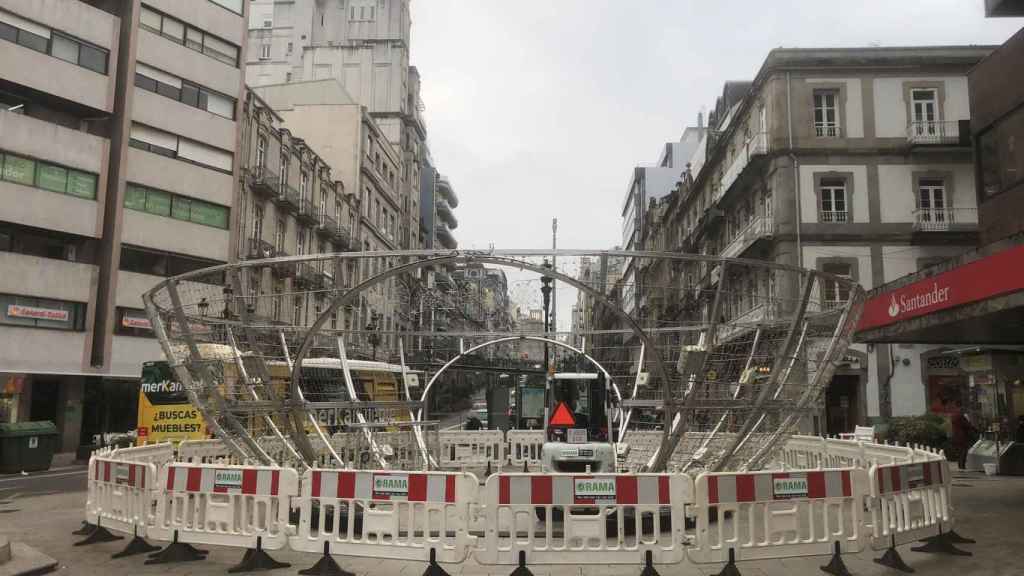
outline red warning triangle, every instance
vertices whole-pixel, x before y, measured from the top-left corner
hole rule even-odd
[[[549,421],[549,425],[554,426],[563,426],[570,427],[575,426],[575,418],[565,402],[560,402],[557,406]]]

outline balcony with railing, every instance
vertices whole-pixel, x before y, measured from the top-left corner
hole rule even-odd
[[[279,193],[280,185],[280,180],[278,174],[266,166],[253,168],[249,174],[249,185],[253,193],[266,197],[271,198]]]
[[[338,249],[343,250],[348,250],[350,247],[350,233],[347,227],[340,223],[337,223],[332,233],[331,240]]]
[[[725,247],[721,253],[722,257],[732,258],[738,257],[760,240],[769,238],[773,236],[775,232],[775,225],[773,221],[764,217],[757,217],[748,223],[746,227],[737,234],[729,244]]]
[[[815,137],[820,138],[841,138],[842,134],[841,127],[836,124],[824,122],[813,122],[813,129]]]
[[[850,221],[849,211],[819,211],[819,222],[824,223],[846,223]]]
[[[311,225],[317,225],[319,222],[318,210],[315,204],[308,198],[301,198],[298,205],[298,209],[296,212],[296,218],[301,222]]]
[[[316,266],[307,262],[299,262],[295,264],[295,270],[294,281],[298,287],[309,289],[320,289],[323,285],[323,279],[322,274]]]
[[[976,229],[978,224],[977,208],[932,208],[930,209],[918,209],[913,212],[914,220],[913,228],[915,232],[933,232],[968,231]]]
[[[721,199],[735,182],[739,179],[742,173],[753,160],[768,153],[768,144],[767,133],[762,132],[750,136],[741,146],[735,158],[723,175],[718,188],[714,193],[713,204]]]
[[[337,222],[332,216],[325,214],[320,214],[318,224],[316,228],[316,233],[322,237],[329,239],[333,237],[335,231],[338,226]]]
[[[248,238],[248,248],[246,256],[249,259],[263,259],[275,257],[275,251],[272,244],[261,239],[253,238]]]
[[[280,187],[278,194],[275,198],[275,202],[283,209],[291,211],[297,211],[300,205],[300,196],[298,190],[286,184]]]
[[[955,120],[953,121],[913,121],[909,123],[907,130],[907,140],[912,145],[970,146],[969,135],[969,120]]]
[[[294,262],[288,262],[286,263],[277,263],[272,266],[273,273],[280,278],[292,277],[295,275],[296,265]],[[287,257],[290,255],[282,249],[275,249],[274,257],[279,258]]]

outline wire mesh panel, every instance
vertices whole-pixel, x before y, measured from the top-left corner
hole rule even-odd
[[[862,304],[863,290],[848,278],[764,261],[654,252],[495,250],[483,252],[368,252],[313,255],[248,261],[192,272],[166,280],[144,296],[154,328],[175,373],[209,423],[209,429],[242,458],[262,462],[294,462],[320,466],[430,468],[436,464],[437,430],[471,427],[542,428],[546,379],[558,373],[596,373],[608,380],[607,440],[631,446],[620,467],[661,470],[667,468],[714,470],[755,469],[770,461],[783,437],[807,426],[807,417],[820,413],[823,393],[849,341]]]

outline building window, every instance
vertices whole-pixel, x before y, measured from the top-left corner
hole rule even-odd
[[[262,171],[265,166],[265,158],[267,143],[267,139],[265,135],[260,135],[257,140],[256,159],[255,164],[257,171]]]
[[[0,38],[96,72],[106,75],[108,70],[109,51],[65,34],[58,32],[0,9]]]
[[[302,171],[300,178],[300,195],[301,199],[305,200],[309,200],[309,176],[308,172]]]
[[[6,294],[0,294],[0,324],[6,325],[53,329],[71,331],[84,331],[86,304],[82,303]]]
[[[143,89],[232,120],[235,118],[235,99],[184,80],[144,64],[140,62],[136,64],[135,86]]]
[[[911,94],[911,101],[912,131],[915,136],[935,136],[940,135],[938,121],[937,89],[912,89]]]
[[[254,200],[253,209],[253,221],[252,238],[255,242],[261,240],[263,236],[263,223],[265,212],[264,208],[261,204],[257,204]]]
[[[301,227],[296,227],[296,245],[297,255],[302,255],[306,253],[305,248],[306,242],[305,233],[305,229]]]
[[[263,22],[263,28],[268,29],[273,27],[273,20],[271,19],[264,19]]]
[[[819,190],[820,206],[819,221],[825,223],[844,223],[849,221],[848,203],[846,183],[845,179],[839,178],[825,178],[821,180]]]
[[[938,226],[947,225],[953,215],[948,211],[945,192],[945,181],[940,178],[921,178],[918,184],[917,206],[918,210],[918,222]]]
[[[97,186],[97,175],[50,163],[4,152],[0,152],[0,179],[17,184],[92,200],[96,200]]]
[[[124,336],[154,338],[155,336],[152,329],[152,325],[144,310],[120,307],[116,307],[116,322],[113,333]]]
[[[303,312],[303,296],[298,295],[293,298],[293,322],[296,326],[300,326],[304,325]]]
[[[271,46],[268,42],[260,46],[260,52],[259,56],[260,60],[269,60],[271,57]]]
[[[286,220],[278,217],[276,225],[274,246],[275,252],[279,255],[284,253],[286,229]]]
[[[822,307],[829,310],[840,307],[850,300],[850,284],[847,280],[852,280],[852,265],[848,263],[830,263],[822,264],[822,271],[838,278],[819,277],[822,294]]]
[[[217,37],[172,18],[143,5],[141,9],[140,20],[140,27],[182,45],[229,65],[238,68],[238,47]]]
[[[814,101],[814,125],[816,137],[839,137],[840,133],[840,129],[838,115],[838,106],[839,90],[816,90],[813,95]]]
[[[229,208],[211,203],[132,183],[128,183],[125,190],[124,207],[130,209],[144,212],[226,230],[229,226]]]
[[[132,147],[230,174],[232,170],[234,157],[232,152],[209,146],[203,143],[137,123],[132,123],[129,143]]]

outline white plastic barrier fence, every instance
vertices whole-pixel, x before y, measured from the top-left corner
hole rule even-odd
[[[476,541],[467,531],[470,505],[478,499],[478,479],[469,473],[325,470],[312,469],[303,475],[302,495],[299,500],[300,518],[297,532],[289,541],[291,550],[318,553],[323,553],[327,544],[332,554],[406,560],[429,560],[431,550],[435,550],[437,562],[463,562]]]
[[[506,434],[508,446],[508,457],[512,463],[521,466],[524,462],[528,465],[538,465],[541,463],[542,451],[542,447],[544,443],[544,434],[543,430],[509,430]]]
[[[864,547],[863,513],[865,500],[869,492],[867,471],[858,469],[794,472],[766,472],[701,474],[696,481],[696,524],[695,541],[687,552],[689,558],[697,563],[728,562],[730,549],[734,550],[736,560],[745,560],[831,554],[837,541],[843,552],[858,552]]]
[[[233,546],[251,548],[256,546],[257,538],[262,538],[262,548],[271,550],[283,547],[292,528],[288,525],[290,499],[298,495],[298,477],[295,470],[269,467],[183,464],[170,464],[160,471],[160,486],[154,524],[149,530],[149,535],[159,540],[170,541],[178,532],[178,541],[186,543]]]
[[[163,443],[152,444],[116,449],[114,452],[114,458],[118,460],[139,463],[153,463],[159,467],[175,460],[175,452],[174,445],[168,441]]]
[[[950,475],[947,461],[932,461],[910,464],[875,466],[870,471],[871,494],[873,501],[871,509],[872,548],[879,550],[889,547],[894,537],[896,546],[936,535],[940,521],[947,524],[951,521],[949,501],[949,485]]]
[[[685,556],[683,533],[685,504],[693,500],[693,484],[689,477],[682,475],[656,474],[577,475],[565,474],[496,474],[487,479],[485,490],[486,531],[483,544],[474,555],[481,564],[515,564],[523,552],[527,564],[640,564],[647,552],[651,552],[653,563],[670,564],[680,562]]]
[[[500,430],[476,430],[472,431],[453,430],[438,432],[440,447],[438,463],[442,468],[457,469],[463,466],[484,466],[488,463],[499,466],[505,463],[505,442],[504,433]]]
[[[148,525],[152,515],[152,499],[157,477],[156,465],[149,463],[130,463],[103,457],[95,457],[90,458],[88,483],[89,493],[86,509],[86,522],[131,535],[146,536]]]

